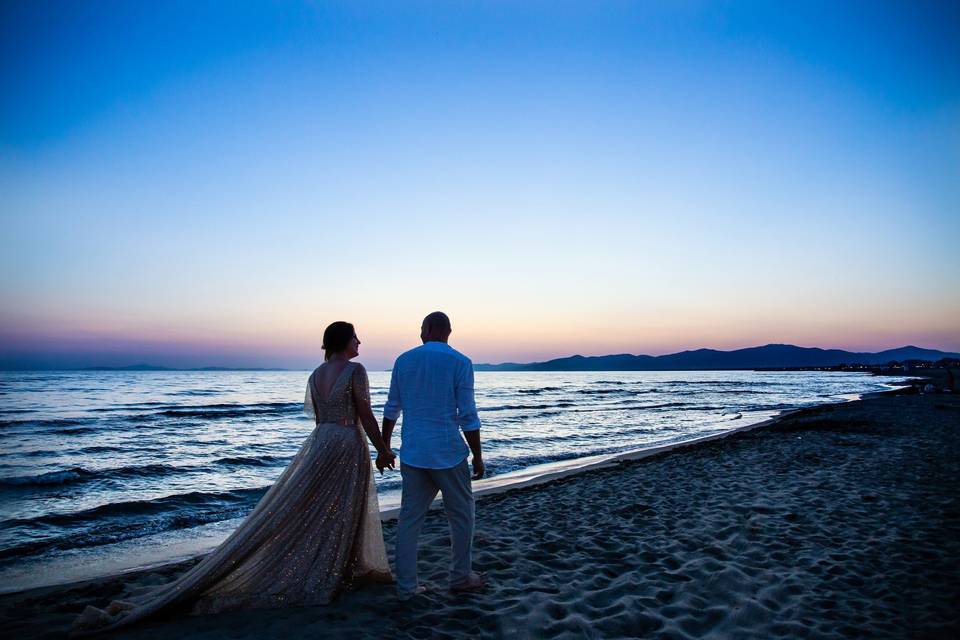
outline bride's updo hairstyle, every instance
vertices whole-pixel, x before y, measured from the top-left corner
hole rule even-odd
[[[332,355],[346,349],[350,341],[355,334],[354,326],[350,323],[342,321],[338,321],[329,325],[324,331],[322,348],[325,350],[325,360],[329,360]]]

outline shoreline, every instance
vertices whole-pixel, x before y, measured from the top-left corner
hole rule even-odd
[[[477,502],[494,497],[541,486],[604,469],[613,469],[624,464],[691,449],[713,442],[774,426],[792,416],[881,396],[902,393],[914,386],[922,378],[914,378],[884,391],[852,395],[846,399],[798,409],[779,410],[774,414],[735,428],[675,442],[643,446],[618,453],[601,454],[546,463],[473,482],[473,494]],[[0,598],[21,595],[40,590],[78,587],[87,584],[153,572],[166,572],[196,563],[215,548],[234,527],[241,519],[223,521],[206,526],[215,533],[177,544],[162,551],[163,557],[155,561],[122,568],[110,572],[77,579],[38,584],[7,590],[0,587]],[[392,500],[379,502],[381,523],[395,522],[399,514],[399,495]],[[438,497],[430,507],[431,512],[441,509],[443,501]],[[133,540],[126,543],[135,547],[140,541]],[[226,524],[228,530],[220,533]],[[155,548],[152,555],[158,554]]]

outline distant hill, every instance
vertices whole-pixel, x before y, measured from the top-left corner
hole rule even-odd
[[[728,351],[701,349],[660,356],[622,354],[602,356],[586,356],[578,355],[550,360],[545,362],[527,363],[479,364],[474,367],[478,371],[655,371],[684,370],[719,370],[833,366],[843,364],[859,364],[870,365],[885,364],[891,361],[916,360],[936,361],[945,358],[960,358],[960,354],[909,346],[873,353],[860,353],[834,349],[809,348],[782,344],[768,345]]]

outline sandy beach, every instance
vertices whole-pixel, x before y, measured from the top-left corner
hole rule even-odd
[[[195,618],[172,615],[124,631],[123,637],[255,638],[270,637],[481,637],[956,638],[960,628],[960,396],[899,393],[794,413],[767,427],[669,453],[483,499],[477,503],[476,568],[489,574],[491,585],[485,594],[455,597],[446,591],[447,531],[441,512],[430,514],[421,541],[421,579],[433,588],[429,595],[401,605],[390,587],[365,587],[345,594],[333,605],[320,608],[247,612]],[[87,603],[99,606],[167,581],[190,566],[193,561],[143,572],[4,596],[0,601],[4,634],[16,638],[64,637],[71,622]],[[395,525],[385,524],[388,552],[392,553]]]

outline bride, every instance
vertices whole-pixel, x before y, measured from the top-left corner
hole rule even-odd
[[[356,583],[392,581],[384,545],[373,473],[363,431],[378,452],[377,469],[393,468],[395,455],[386,447],[371,409],[367,374],[363,366],[349,361],[358,355],[359,340],[351,323],[335,322],[324,331],[325,362],[312,373],[307,384],[304,410],[317,424],[287,468],[240,526],[207,557],[172,583],[159,587],[132,602],[113,601],[105,611],[89,605],[73,624],[75,635],[112,630],[174,607],[189,609],[191,615],[249,608],[275,608],[329,603],[339,592]]]

